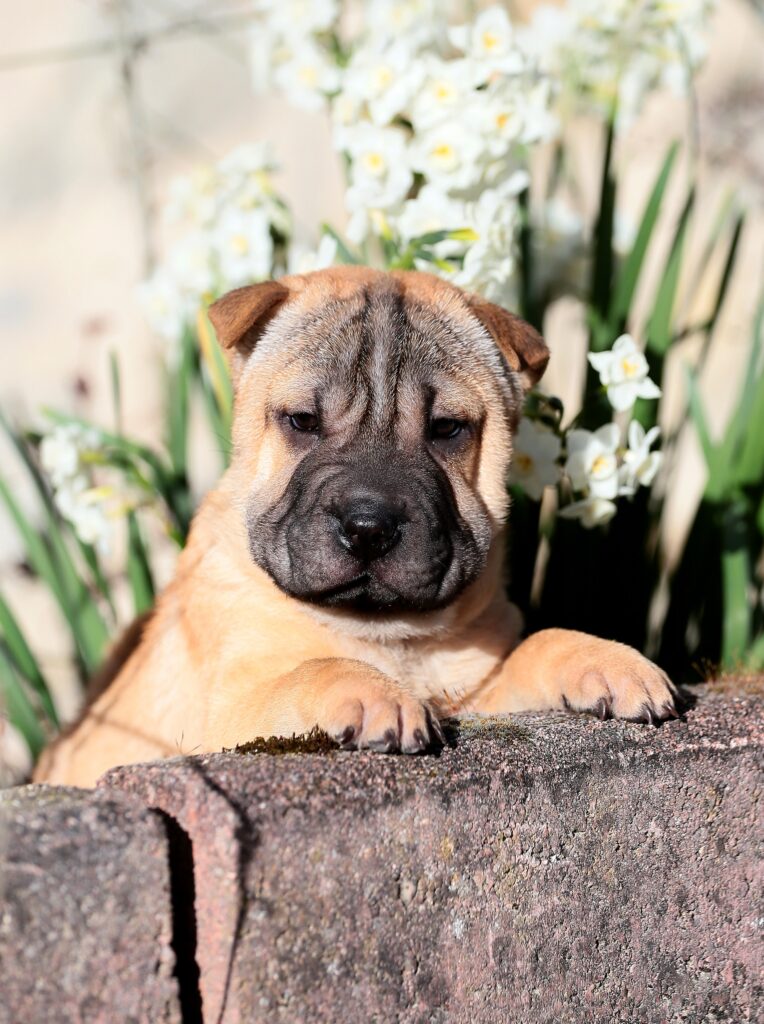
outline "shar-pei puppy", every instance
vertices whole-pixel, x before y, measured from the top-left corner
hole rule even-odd
[[[415,754],[441,741],[440,718],[465,712],[490,714],[561,708],[645,721],[674,715],[674,689],[663,672],[631,647],[571,631],[549,628],[522,640],[520,614],[506,599],[504,572],[508,508],[507,475],[525,391],[541,377],[549,355],[542,338],[518,317],[426,273],[385,273],[353,266],[239,288],[212,305],[210,316],[230,362],[236,390],[232,461],[219,486],[202,501],[175,575],[149,618],[120,647],[109,685],[92,701],[75,727],[45,753],[37,779],[89,786],[111,766],[171,755],[219,750],[260,736],[300,734],[318,725],[346,748]]]

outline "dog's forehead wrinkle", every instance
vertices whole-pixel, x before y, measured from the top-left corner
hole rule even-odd
[[[365,281],[357,289],[318,303],[302,296],[287,305],[268,327],[261,345],[255,347],[267,357],[269,352],[280,361],[279,374],[283,383],[277,391],[288,403],[290,385],[284,378],[299,380],[294,401],[311,401],[337,436],[372,435],[376,432],[405,446],[413,444],[429,416],[461,414],[479,420],[487,406],[504,407],[510,422],[523,403],[520,382],[512,378],[492,338],[459,296],[448,295],[434,304],[404,290],[397,281],[383,278]]]
[[[368,405],[368,394],[365,387],[351,386],[343,379],[326,381],[320,392],[320,406],[325,423],[330,432],[340,436],[355,433],[362,422]]]
[[[363,315],[363,306],[359,296],[332,301],[320,306],[303,304],[299,300],[286,304],[268,325],[253,352],[254,358],[270,356],[275,350],[281,355],[294,346],[297,358],[303,358],[308,354],[315,358],[329,362],[341,358],[354,334],[354,327],[360,323]],[[338,345],[340,339],[344,344]]]
[[[397,398],[404,355],[407,345],[408,322],[405,310],[402,291],[398,283],[394,282],[394,287],[368,289],[367,306],[365,352],[368,369],[366,375],[370,390],[369,417],[378,429],[388,431],[392,430],[397,410]]]
[[[452,303],[441,309],[413,300],[409,303],[409,319],[417,333],[426,339],[424,348],[432,354],[433,345],[449,366],[473,365],[478,358],[485,362],[489,371],[494,375],[505,374],[505,366],[497,346],[482,324],[460,304]]]

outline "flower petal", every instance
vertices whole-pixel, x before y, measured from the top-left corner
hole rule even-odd
[[[632,336],[628,334],[623,334],[617,338],[612,347],[612,352],[622,355],[630,352],[637,351],[637,346]]]
[[[635,450],[639,449],[646,440],[644,428],[642,424],[637,420],[633,420],[629,423],[628,430],[628,444],[630,449]]]
[[[607,351],[601,352],[589,353],[587,357],[589,362],[596,371],[601,374],[610,364],[613,358],[611,352]]]
[[[644,441],[648,449],[652,447],[653,443],[657,440],[661,432],[661,428],[658,426],[653,426],[644,437]]]
[[[607,389],[607,396],[610,403],[616,411],[621,412],[625,411],[631,408],[639,395],[639,385],[629,381],[609,385]]]
[[[568,453],[571,455],[578,452],[583,452],[588,446],[593,438],[593,432],[583,429],[573,429],[568,432],[566,437]]]
[[[594,433],[594,437],[600,442],[605,450],[610,453],[615,452],[618,446],[620,438],[620,431],[617,424],[611,422],[602,426]]]
[[[619,487],[618,473],[614,473],[604,479],[594,479],[590,478],[588,482],[589,491],[592,498],[603,499],[612,499],[617,496]]]
[[[662,393],[661,389],[649,378],[645,378],[636,385],[637,389],[637,395],[642,398],[649,399],[656,399],[660,397]]]

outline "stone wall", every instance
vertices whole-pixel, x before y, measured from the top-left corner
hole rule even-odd
[[[706,694],[681,720],[656,728],[558,714],[461,722],[440,755],[409,758],[363,754],[211,755],[114,770],[93,794],[35,786],[9,792],[0,799],[0,821],[5,821],[5,895],[0,920],[1,1022],[69,1021],[306,1022],[545,1022],[741,1022],[762,1019],[761,791],[764,699]]]

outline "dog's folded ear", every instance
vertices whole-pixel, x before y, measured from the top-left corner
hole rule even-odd
[[[271,280],[239,288],[224,295],[210,307],[208,313],[219,343],[229,356],[233,370],[237,369],[254,347],[259,336],[290,294],[289,288],[277,281]]]
[[[509,367],[519,375],[526,389],[536,384],[544,372],[549,359],[549,349],[540,334],[529,324],[520,318],[498,306],[475,295],[470,295],[467,300],[471,311],[492,337]]]

